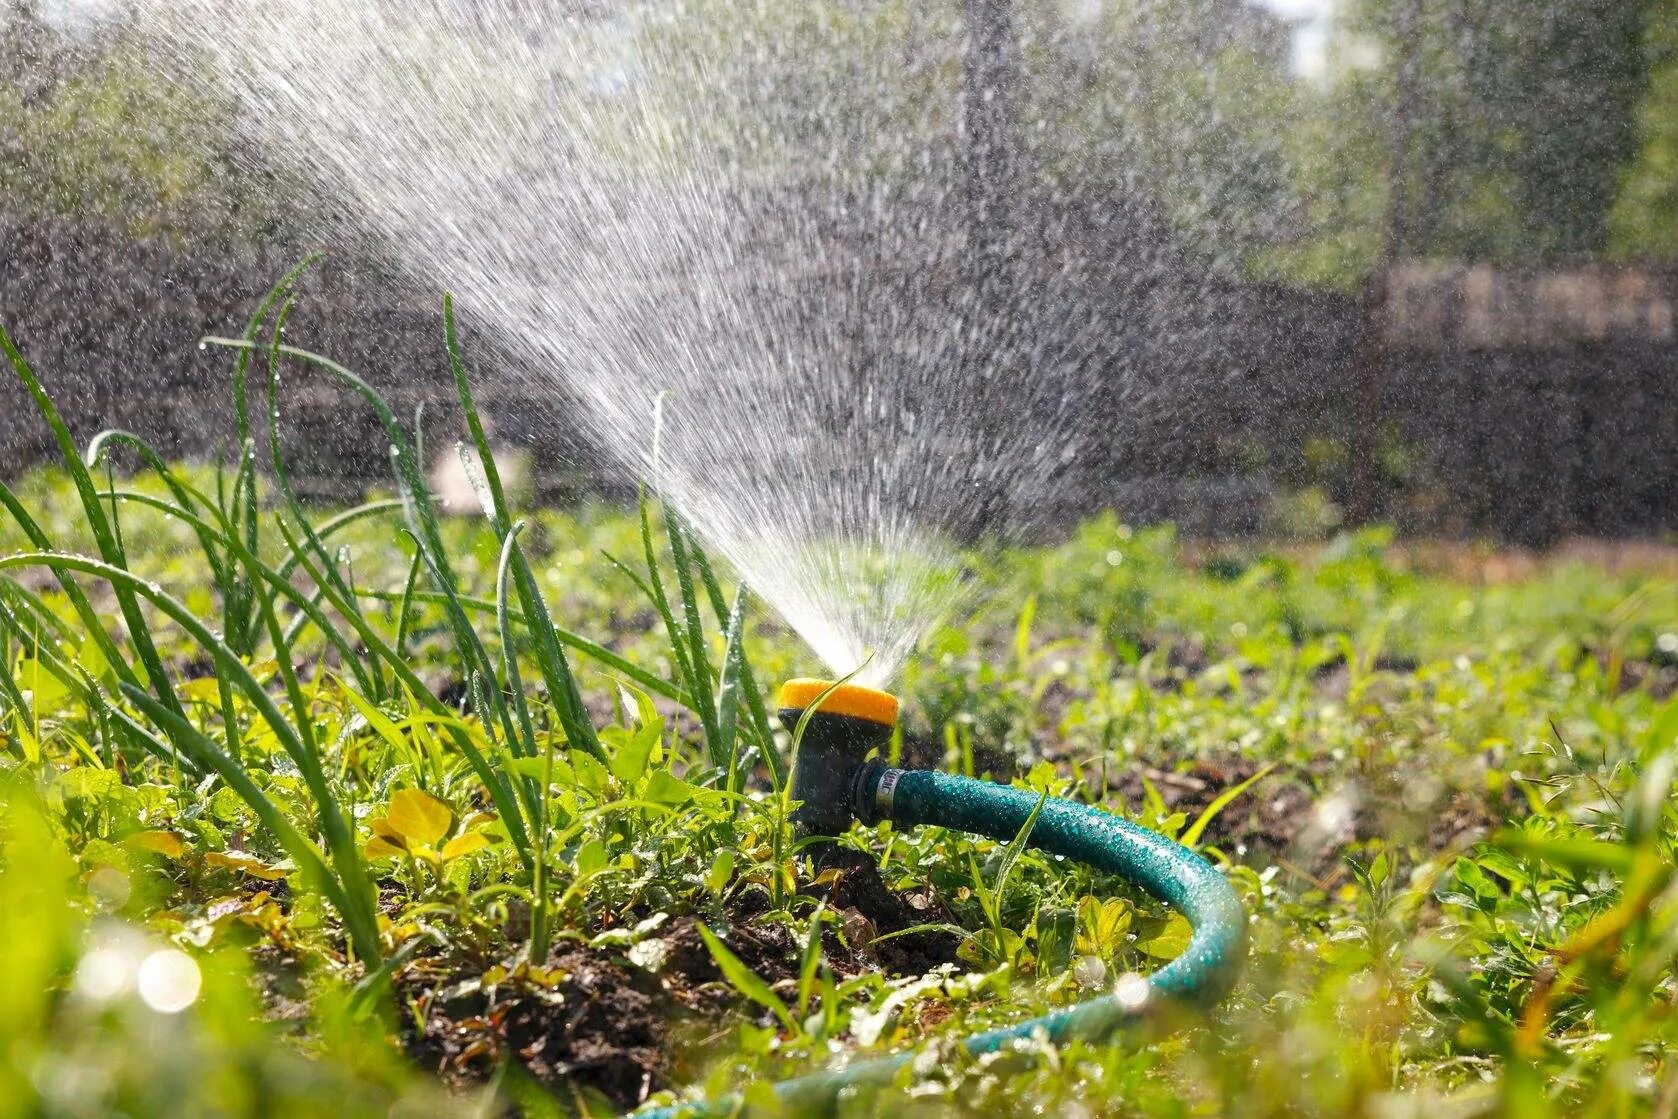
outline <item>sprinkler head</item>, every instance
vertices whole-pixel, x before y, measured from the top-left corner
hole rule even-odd
[[[807,710],[814,706],[798,748],[791,780],[792,798],[802,802],[792,815],[798,836],[836,836],[848,828],[856,813],[860,784],[868,769],[867,754],[889,742],[896,725],[900,704],[895,696],[868,687],[811,679],[794,679],[781,686],[777,713],[785,726],[794,733]],[[818,862],[822,852],[815,852]]]

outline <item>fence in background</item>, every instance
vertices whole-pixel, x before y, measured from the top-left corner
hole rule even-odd
[[[1591,268],[1525,273],[1406,263],[1390,276],[1382,408],[1381,512],[1414,531],[1491,532],[1530,542],[1572,533],[1645,535],[1678,530],[1678,345],[1673,336],[1678,277],[1669,272]],[[1057,492],[1063,520],[1111,505],[1136,521],[1172,518],[1194,533],[1265,531],[1277,496],[1314,484],[1344,499],[1353,420],[1359,308],[1353,298],[1281,287],[1225,283],[1200,287],[1217,305],[1216,335],[1179,363],[1188,371],[1172,406],[1127,427],[1122,447],[1073,471]],[[237,334],[264,291],[301,255],[295,248],[182,249],[79,224],[0,221],[0,317],[84,436],[111,425],[132,429],[179,457],[212,454],[230,439],[231,354],[198,346],[205,334]],[[329,261],[307,279],[288,341],[326,354],[367,375],[405,416],[424,405],[428,446],[445,452],[460,435],[437,306],[372,268],[349,270]],[[284,431],[302,487],[323,496],[343,496],[386,477],[385,441],[366,410],[322,376],[292,371],[285,390]],[[502,441],[535,447],[539,481],[552,493],[624,492],[619,478],[564,419],[566,408],[553,392],[507,375],[489,339],[467,337],[478,380]],[[0,377],[0,469],[13,474],[50,452],[50,443],[17,384]],[[1134,308],[1114,303],[1112,330],[1134,330]],[[1090,304],[1104,314],[1100,292],[1090,292]]]

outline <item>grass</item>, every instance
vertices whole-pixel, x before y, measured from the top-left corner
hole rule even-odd
[[[899,683],[909,717],[892,753],[1101,804],[1179,837],[1224,867],[1254,912],[1253,951],[1237,994],[1210,1017],[1120,1044],[962,1059],[950,1048],[963,1034],[1084,998],[1180,949],[1182,922],[1124,884],[1016,847],[935,831],[854,830],[849,868],[804,881],[786,827],[789,735],[769,722],[764,684],[810,668],[795,641],[710,559],[679,519],[655,507],[514,511],[494,470],[447,312],[445,333],[486,516],[443,518],[426,488],[417,441],[353,372],[281,343],[291,276],[229,348],[240,454],[222,467],[177,467],[124,432],[78,443],[9,339],[4,351],[58,440],[62,462],[0,491],[0,974],[0,1115],[615,1113],[646,1098],[740,1089],[761,1104],[767,1082],[866,1052],[926,1045],[919,1083],[848,1103],[854,1113],[1147,1115],[1671,1114],[1677,1105],[1673,758],[1678,745],[1678,580],[1670,563],[1618,570],[1547,560],[1515,579],[1486,577],[1504,558],[1459,549],[1454,572],[1376,531],[1298,549],[1206,548],[1099,518],[1056,547],[968,561],[991,606],[962,626],[939,628]],[[395,490],[345,511],[304,506],[287,485],[278,374],[286,365],[350,385],[385,424]]]

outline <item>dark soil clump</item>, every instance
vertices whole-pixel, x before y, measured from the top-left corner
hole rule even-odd
[[[674,1020],[683,1012],[653,978],[629,968],[604,952],[568,947],[551,957],[546,967],[489,987],[473,976],[439,983],[420,976],[407,992],[417,998],[423,1017],[422,1029],[408,1028],[407,1047],[413,1056],[435,1068],[447,1080],[466,1082],[484,1080],[510,1055],[543,1085],[580,1087],[620,1108],[631,1108],[668,1082],[665,1042]]]
[[[771,984],[796,975],[799,948],[781,925],[739,920],[725,932],[714,928],[729,949],[750,969]],[[660,937],[666,947],[662,970],[685,988],[723,980],[722,974],[698,930],[698,921],[691,916],[673,920]]]
[[[951,933],[925,929],[882,940],[878,938],[922,925],[948,922],[950,917],[931,896],[919,896],[914,900],[891,890],[882,879],[875,858],[865,853],[839,848],[828,855],[824,869],[838,873],[831,883],[805,891],[826,898],[828,905],[845,919],[849,951],[859,956],[858,971],[872,964],[894,976],[920,975],[936,967],[956,961],[957,938]],[[826,946],[830,957],[843,955],[846,945],[833,938]]]

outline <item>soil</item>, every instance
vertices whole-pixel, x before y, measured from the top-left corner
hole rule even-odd
[[[847,960],[852,971],[859,972],[876,968],[894,976],[921,975],[939,966],[956,962],[957,938],[951,933],[933,930],[903,931],[917,926],[950,922],[951,916],[930,893],[906,896],[888,889],[872,855],[842,848],[834,850],[825,861],[823,870],[836,871],[838,876],[828,885],[804,890],[813,896],[824,897],[830,908],[841,915],[844,940],[830,931],[823,945],[830,960]],[[898,933],[885,941],[876,938]]]
[[[638,967],[614,952],[568,944],[556,948],[542,968],[519,971],[485,987],[481,967],[468,968],[435,958],[416,960],[397,980],[401,995],[416,1007],[419,1023],[405,1019],[403,1042],[412,1056],[452,1084],[482,1083],[510,1058],[540,1084],[565,1093],[580,1091],[623,1111],[635,1107],[650,1094],[694,1075],[676,1064],[685,1041],[747,1014],[767,1023],[769,1013],[745,1001],[728,986],[700,934],[698,917],[676,917],[656,933],[663,955],[655,969]],[[773,987],[795,980],[802,948],[780,924],[765,918],[766,899],[750,891],[737,899],[719,919],[706,919],[738,958]],[[854,973],[855,958],[843,951],[833,965],[844,974]]]
[[[1249,860],[1271,859],[1314,871],[1329,868],[1338,861],[1338,853],[1348,842],[1380,836],[1420,843],[1432,851],[1460,848],[1481,838],[1501,822],[1523,815],[1524,800],[1511,788],[1494,805],[1478,794],[1444,785],[1429,774],[1387,773],[1375,787],[1344,786],[1326,793],[1318,791],[1327,775],[1303,770],[1276,769],[1224,809],[1208,825],[1202,842]],[[1199,760],[1182,772],[1141,768],[1125,772],[1110,787],[1110,794],[1132,811],[1139,810],[1145,799],[1143,779],[1153,784],[1168,808],[1196,819],[1218,795],[1253,776],[1262,766],[1248,757],[1235,755]],[[1426,802],[1414,802],[1410,796],[1426,782],[1438,789]]]
[[[620,1108],[631,1108],[668,1083],[667,1036],[684,1011],[651,974],[631,968],[608,953],[569,945],[555,951],[540,976],[509,979],[495,988],[483,989],[474,974],[432,975],[420,969],[398,983],[402,994],[416,1005],[422,1024],[404,1019],[404,1043],[413,1058],[435,1069],[446,1082],[469,1083],[485,1081],[508,1056],[518,1061],[538,1083],[579,1088]]]
[[[673,920],[659,936],[666,949],[661,972],[672,995],[689,1008],[704,1014],[721,1016],[739,1008],[738,996],[722,984],[723,976],[700,935],[697,918],[686,916]],[[772,987],[796,976],[801,949],[784,927],[737,911],[728,927],[711,930],[719,934],[728,948],[750,969]]]
[[[556,949],[544,967],[503,977],[493,987],[482,984],[482,967],[468,968],[436,958],[415,960],[397,980],[402,997],[416,1007],[417,1018],[404,1021],[404,1045],[414,1058],[454,1084],[482,1083],[510,1057],[543,1086],[568,1092],[580,1090],[625,1110],[692,1072],[672,1066],[685,1041],[746,1014],[766,1023],[769,1013],[745,1001],[726,983],[699,931],[699,917],[676,917],[656,933],[663,955],[655,971],[638,967],[612,952],[568,944]],[[893,976],[917,975],[955,960],[956,936],[924,930],[872,944],[878,936],[950,918],[928,895],[901,896],[887,888],[871,856],[840,850],[827,865],[839,873],[808,894],[822,897],[839,917],[844,936],[830,929],[823,940],[826,959],[842,978],[877,969]],[[796,980],[802,949],[783,925],[766,917],[767,898],[756,890],[737,895],[723,916],[705,920],[742,962],[772,987],[785,993]]]
[[[264,1015],[269,1021],[307,1023],[313,1013],[304,979],[305,967],[301,961],[271,943],[259,943],[250,950],[256,974],[256,986],[264,1002]]]

